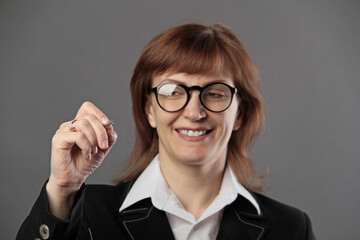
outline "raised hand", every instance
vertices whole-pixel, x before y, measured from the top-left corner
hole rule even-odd
[[[69,212],[77,192],[88,176],[94,172],[100,165],[116,141],[117,135],[112,126],[105,128],[104,125],[110,122],[108,117],[93,104],[89,102],[85,102],[80,108],[74,120],[62,124],[53,137],[52,142],[51,165],[51,172],[47,186],[47,193],[50,205],[50,211],[56,216],[60,218],[65,218]]]

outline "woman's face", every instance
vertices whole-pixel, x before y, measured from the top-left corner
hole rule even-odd
[[[225,162],[228,142],[233,131],[238,129],[240,125],[240,120],[237,120],[239,100],[234,94],[233,100],[229,108],[222,112],[217,113],[209,111],[202,106],[199,97],[199,91],[193,90],[189,101],[185,108],[176,112],[167,112],[160,108],[156,100],[156,95],[152,93],[146,108],[150,125],[156,129],[159,137],[159,156],[161,161],[170,161],[187,165],[220,164]],[[167,73],[154,77],[152,87],[156,87],[163,83],[170,82],[177,82],[189,87],[194,85],[202,87],[210,83],[217,82],[222,82],[234,87],[234,83],[231,76],[220,72],[219,73],[208,75],[191,75],[180,73],[171,74]]]

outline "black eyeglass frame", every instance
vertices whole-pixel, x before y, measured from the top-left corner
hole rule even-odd
[[[238,93],[238,89],[230,86],[228,84],[221,82],[214,82],[206,85],[202,87],[200,86],[193,86],[189,87],[179,83],[173,82],[167,82],[165,83],[159,85],[159,86],[152,88],[152,90],[155,94],[157,102],[161,109],[162,109],[167,112],[177,112],[185,108],[190,100],[191,96],[191,95],[190,91],[195,90],[199,91],[199,99],[202,106],[209,111],[212,112],[218,113],[223,112],[228,109],[231,105],[233,98],[234,94]],[[187,99],[184,105],[184,106],[177,110],[171,111],[167,110],[160,105],[158,98],[158,90],[163,86],[168,84],[174,84],[183,88],[185,91],[187,95]],[[225,86],[229,88],[231,94],[230,101],[227,107],[224,109],[220,111],[215,111],[208,108],[204,103],[202,99],[202,95],[205,89],[216,84],[220,84]]]

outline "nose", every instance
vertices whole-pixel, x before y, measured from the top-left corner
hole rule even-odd
[[[202,105],[199,98],[199,91],[193,91],[195,90],[191,91],[191,92],[189,101],[184,109],[184,114],[183,112],[184,117],[188,119],[193,121],[197,121],[202,119],[206,117],[206,114],[205,109]]]

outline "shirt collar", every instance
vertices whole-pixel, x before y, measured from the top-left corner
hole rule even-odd
[[[168,186],[161,172],[160,168],[158,154],[151,162],[138,178],[130,190],[119,210],[120,212],[134,204],[146,198],[151,198],[152,203],[157,209],[168,211],[172,209],[166,206],[171,206],[171,204],[180,204],[180,201],[173,202],[169,205],[169,201],[173,201],[174,197],[174,194]],[[242,196],[250,202],[256,209],[258,214],[261,214],[260,208],[257,202],[247,189],[240,184],[237,179],[230,166],[228,165],[225,170],[223,180],[219,194],[214,201],[218,201],[222,204],[226,205],[229,204],[235,200],[238,194]]]

